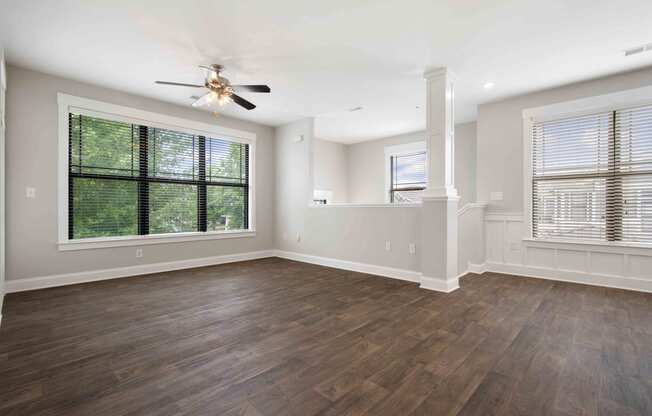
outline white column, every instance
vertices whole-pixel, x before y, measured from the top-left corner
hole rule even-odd
[[[457,258],[457,210],[459,198],[454,183],[454,92],[455,76],[446,68],[438,68],[425,72],[427,95],[427,121],[426,136],[428,163],[428,183],[424,193],[421,220],[421,268],[422,274],[421,287],[437,291],[450,292],[459,288]]]

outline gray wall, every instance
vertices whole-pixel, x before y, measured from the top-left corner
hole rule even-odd
[[[385,203],[385,163],[384,148],[387,146],[425,141],[424,131],[407,134],[354,144],[348,146],[349,203]],[[455,126],[455,185],[461,198],[459,204],[460,208],[470,202],[474,202],[476,193],[475,185],[476,171],[476,123],[464,123]]]
[[[418,270],[419,262],[419,248],[416,254],[409,254],[408,245],[419,241],[418,230],[419,209],[389,205],[384,207],[347,207],[327,206],[309,207],[312,193],[313,175],[311,169],[312,148],[314,144],[312,119],[306,119],[276,128],[276,189],[279,196],[276,200],[276,220],[275,227],[276,247],[281,250],[408,270]],[[389,252],[385,250],[385,240],[390,240],[392,248]],[[304,135],[304,141],[297,142],[293,140],[300,135]]]
[[[466,123],[455,125],[455,161],[454,180],[460,199],[458,206],[461,208],[467,204],[476,201],[476,185],[477,145],[476,122]]]
[[[7,156],[7,280],[26,278],[205,257],[269,249],[273,248],[274,145],[273,128],[222,116],[217,120],[209,113],[77,82],[16,67],[10,66],[8,72],[6,148]],[[135,258],[135,247],[125,247],[61,252],[57,250],[57,96],[59,92],[160,113],[248,131],[257,134],[256,171],[256,217],[257,236],[252,238],[216,240],[144,246],[144,258]],[[37,188],[37,199],[25,199],[25,190],[28,186]]]
[[[314,178],[314,189],[321,190],[327,190],[333,193],[332,203],[345,203],[349,201],[348,194],[349,177],[348,172],[348,146],[344,144],[323,140],[315,138],[313,146]]]
[[[407,134],[389,137],[376,140],[368,141],[349,145],[348,159],[349,173],[349,202],[357,204],[385,204],[385,155],[384,150],[386,146],[402,144],[421,141],[425,141],[424,132],[416,132]]]
[[[639,71],[617,75],[520,96],[503,101],[485,104],[478,107],[477,131],[477,201],[488,201],[490,211],[522,212],[524,208],[522,109],[535,107],[635,88],[652,84],[652,68]],[[491,191],[503,191],[503,201],[490,201]]]
[[[275,201],[276,218],[275,223],[275,234],[276,248],[283,250],[296,251],[302,247],[301,242],[297,241],[297,236],[303,239],[306,211],[309,203],[312,199],[312,165],[311,161],[314,124],[314,119],[306,119],[277,127],[275,135],[275,169],[276,192],[278,196]],[[299,136],[304,136],[304,141],[294,141]]]

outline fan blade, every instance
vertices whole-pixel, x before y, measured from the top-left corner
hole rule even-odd
[[[197,67],[204,69],[214,72],[217,72],[216,68],[215,68],[211,66],[204,65],[200,65]]]
[[[257,107],[252,103],[245,99],[235,94],[231,94],[231,99],[237,104],[248,110],[252,110],[253,109]]]
[[[197,88],[201,88],[205,87],[205,85],[193,84],[183,83],[173,82],[159,81],[155,81],[156,84],[168,85],[177,86],[192,87]]]
[[[208,104],[214,101],[216,98],[214,95],[215,93],[211,91],[207,93],[200,97],[194,102],[192,104],[193,107],[200,107]]]
[[[266,93],[270,93],[271,91],[270,87],[266,85],[232,85],[232,87],[235,91],[242,92],[247,92]]]

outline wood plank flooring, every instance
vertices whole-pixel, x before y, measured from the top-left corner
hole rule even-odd
[[[6,295],[0,338],[0,415],[248,415],[402,415],[652,415],[652,294],[489,274],[463,277],[460,290],[448,295],[419,289],[417,284],[272,258],[261,260]]]

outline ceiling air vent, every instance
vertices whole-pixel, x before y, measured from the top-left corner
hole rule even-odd
[[[647,44],[639,46],[625,50],[625,56],[629,56],[634,55],[645,52],[648,52],[652,51],[652,43]]]

